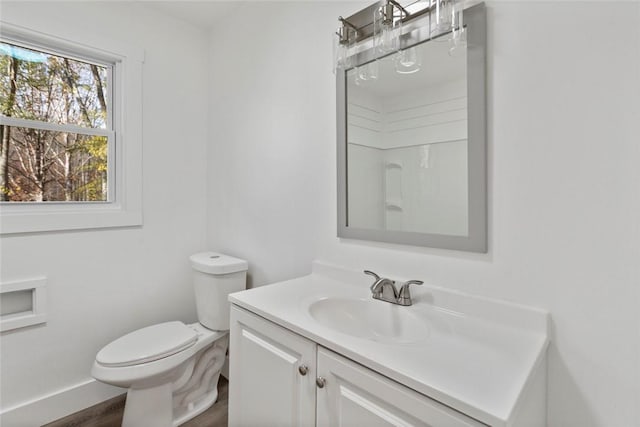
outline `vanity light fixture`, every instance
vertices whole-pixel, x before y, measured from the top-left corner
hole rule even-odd
[[[466,52],[467,42],[467,32],[464,26],[464,7],[463,0],[454,5],[453,18],[451,29],[451,33],[449,54],[452,56],[456,56]]]
[[[441,42],[447,42],[450,44],[449,53],[452,57],[464,53],[467,45],[467,36],[463,21],[464,9],[464,0],[436,0],[433,24],[431,31],[431,36],[434,41]]]
[[[374,46],[378,55],[384,55],[390,53],[397,52],[400,48],[400,38],[402,34],[402,25],[403,19],[409,18],[409,13],[398,3],[394,0],[386,0],[386,2],[375,10],[373,20],[373,32]]]
[[[408,74],[416,72],[422,67],[418,52],[409,43],[411,29],[407,30],[407,23],[416,18],[428,15],[428,36],[435,41],[449,42],[451,46],[449,51],[450,55],[457,55],[466,50],[466,30],[463,22],[464,0],[429,0],[407,1],[405,7],[395,0],[381,0],[347,18],[339,17],[341,25],[336,34],[334,72],[340,69],[345,70],[356,67],[356,83],[377,79],[377,60],[393,54],[397,73]],[[364,52],[370,49],[371,53]]]
[[[341,25],[338,29],[335,34],[338,38],[334,38],[334,73],[339,69],[346,69],[351,68],[354,54],[354,49],[358,35],[358,31],[355,26],[341,16],[339,18]]]
[[[435,0],[434,5],[435,9],[433,26],[431,32],[432,38],[447,32],[450,31],[453,24],[453,19],[455,7],[455,0]]]

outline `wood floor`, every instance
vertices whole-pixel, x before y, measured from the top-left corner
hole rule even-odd
[[[121,425],[125,400],[125,395],[121,395],[107,401],[47,424],[42,427],[120,427]],[[218,399],[214,405],[203,413],[182,425],[182,427],[226,427],[228,424],[228,382],[224,377],[220,377],[218,385]]]

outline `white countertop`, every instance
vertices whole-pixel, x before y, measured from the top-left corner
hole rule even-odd
[[[228,298],[233,303],[320,344],[404,385],[489,425],[496,426],[509,426],[519,401],[534,372],[544,360],[548,343],[548,312],[495,300],[486,299],[427,285],[412,288],[414,304],[408,307],[398,307],[424,320],[428,330],[427,338],[418,342],[407,344],[388,343],[356,338],[324,326],[311,317],[307,309],[311,303],[325,297],[358,298],[370,298],[370,278],[361,273],[342,269],[315,262],[312,275],[232,294]],[[371,301],[377,304],[390,304],[382,301]]]

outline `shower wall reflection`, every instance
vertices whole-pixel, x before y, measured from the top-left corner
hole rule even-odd
[[[378,76],[374,79],[357,78],[358,68],[347,72],[347,162],[348,226],[365,229],[404,231],[457,236],[467,236],[469,232],[467,125],[467,71],[465,55],[452,58],[448,53],[448,44],[430,41],[413,48],[422,61],[419,70],[410,74],[397,72],[397,56],[390,56],[378,62]]]

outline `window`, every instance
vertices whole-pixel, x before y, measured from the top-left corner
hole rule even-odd
[[[7,202],[65,202],[107,202],[113,199],[109,194],[109,175],[114,163],[109,161],[111,148],[115,147],[115,137],[112,120],[110,91],[112,87],[113,64],[103,64],[91,59],[75,59],[23,45],[0,41],[0,68],[7,71],[0,76],[0,112],[2,119],[0,134],[2,145],[0,152],[0,200]]]
[[[142,51],[102,42],[99,49],[36,33],[3,22],[0,40],[0,136],[0,206],[2,234],[137,225],[141,224],[142,151],[141,128],[141,89]]]

